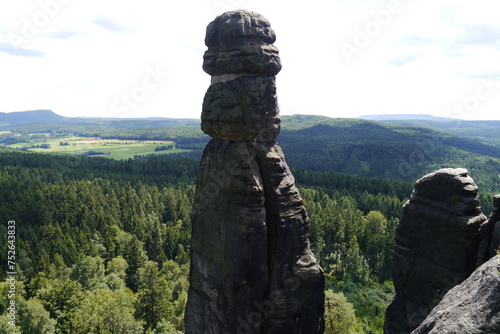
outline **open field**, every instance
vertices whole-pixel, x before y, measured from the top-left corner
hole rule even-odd
[[[168,154],[185,152],[190,151],[173,148],[177,145],[172,141],[150,141],[128,140],[107,139],[95,138],[72,137],[64,138],[49,138],[45,139],[34,139],[27,142],[19,143],[5,146],[11,148],[24,149],[36,152],[76,154],[80,155],[90,152],[98,152],[102,154],[87,154],[116,159],[125,159],[132,158],[136,155],[163,154]],[[158,147],[169,147],[169,149],[160,151],[154,151]]]

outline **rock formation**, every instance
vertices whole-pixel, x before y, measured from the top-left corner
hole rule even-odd
[[[487,220],[481,212],[476,185],[466,169],[441,169],[418,180],[410,199],[404,206],[404,211],[397,230],[394,258],[393,280],[396,292],[395,298],[387,310],[384,330],[385,334],[398,334],[409,333],[418,327],[449,290],[466,279],[475,269],[480,240],[480,225]]]
[[[464,282],[450,290],[425,320],[412,334],[440,334],[453,333],[476,334],[500,334],[500,254],[480,267],[467,279]]]
[[[277,49],[274,45],[275,34],[267,20],[259,14],[246,11],[235,11],[222,14],[209,24],[205,41],[208,48],[204,56],[203,69],[212,76],[212,83],[204,97],[201,129],[213,138],[206,146],[201,162],[192,214],[191,264],[189,293],[185,316],[186,334],[222,334],[249,333],[260,334],[323,333],[324,275],[309,248],[307,215],[280,146],[274,141],[280,130],[279,112],[276,95],[275,75],[282,69]]]
[[[500,247],[500,193],[494,197],[494,208],[492,213],[490,217],[481,227],[481,240],[479,252],[477,265],[479,266],[487,261],[496,255]]]

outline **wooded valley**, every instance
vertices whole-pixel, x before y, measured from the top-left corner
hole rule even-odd
[[[16,267],[17,276],[16,292],[19,320],[14,327],[7,324],[7,316],[0,317],[0,332],[13,333],[176,333],[183,330],[183,314],[187,296],[189,263],[190,215],[201,151],[208,139],[194,126],[177,126],[153,129],[131,128],[120,129],[73,124],[71,128],[52,125],[31,125],[7,129],[0,137],[5,146],[0,150],[0,254],[8,254],[7,221],[16,221]],[[411,194],[415,180],[430,171],[443,167],[466,167],[480,188],[483,212],[489,216],[493,194],[500,192],[500,147],[480,141],[417,127],[388,126],[361,120],[322,120],[312,117],[297,117],[285,122],[279,139],[300,190],[310,219],[310,243],[327,277],[327,300],[326,305],[328,333],[381,333],[385,309],[393,296],[391,274],[394,237],[402,207]],[[24,151],[7,147],[22,142],[33,145],[33,132],[47,134],[64,142],[66,136],[98,137],[103,139],[169,141],[185,147],[186,151],[173,154],[137,156],[127,159]],[[0,314],[6,314],[9,283],[3,280],[0,284]],[[8,269],[2,265],[0,275],[6,277]]]

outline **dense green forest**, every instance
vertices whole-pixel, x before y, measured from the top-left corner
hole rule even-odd
[[[188,284],[190,217],[198,160],[184,157],[174,158],[170,156],[121,161],[99,158],[2,151],[0,155],[0,216],[4,222],[15,219],[17,226],[17,294],[19,317],[18,327],[8,326],[4,316],[0,328],[13,332],[74,333],[92,332],[105,333],[174,333],[183,329],[182,319]],[[312,247],[327,275],[327,288],[335,292],[334,298],[340,309],[352,310],[350,326],[360,333],[380,333],[385,309],[393,294],[390,281],[393,238],[402,206],[414,186],[410,183],[350,175],[294,170],[311,221],[310,236]],[[0,315],[6,312],[7,281],[0,284]],[[7,225],[1,224],[0,253],[7,254]],[[0,274],[5,277],[6,269],[2,266]]]
[[[425,174],[444,167],[460,167],[467,168],[478,184],[484,190],[493,191],[500,188],[500,181],[498,177],[500,169],[500,148],[428,129],[403,127],[388,127],[373,122],[350,120],[338,120],[331,124],[319,124],[312,127],[298,130],[283,130],[279,138],[289,164],[296,168],[323,172],[332,171],[372,177],[381,177],[404,181],[414,181]]]
[[[189,260],[190,214],[201,152],[208,139],[198,128],[186,121],[173,122],[165,128],[149,128],[154,121],[147,121],[142,128],[131,128],[135,121],[124,121],[119,129],[105,121],[99,126],[92,120],[89,124],[62,123],[58,126],[38,124],[13,127],[0,135],[2,144],[54,137],[80,136],[130,140],[168,140],[190,146],[192,152],[155,156],[138,156],[133,159],[115,160],[106,157],[36,153],[0,148],[0,254],[7,255],[12,242],[8,221],[15,221],[16,305],[16,326],[8,325],[9,280],[0,284],[0,333],[177,333],[183,330],[183,312],[187,297]],[[326,295],[327,333],[382,333],[385,309],[394,295],[391,280],[393,242],[402,206],[410,195],[416,179],[435,169],[443,167],[466,167],[480,187],[483,212],[490,215],[493,194],[500,192],[500,155],[497,148],[488,144],[418,127],[388,126],[361,120],[337,120],[307,116],[284,117],[283,130],[279,138],[300,190],[310,219],[310,239],[312,248],[326,274]],[[0,266],[0,277],[7,277],[7,266]]]

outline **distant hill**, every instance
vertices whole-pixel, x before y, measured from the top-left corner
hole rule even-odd
[[[396,126],[428,128],[448,133],[456,136],[465,137],[487,144],[494,145],[500,148],[500,121],[496,120],[488,121],[489,120],[471,121],[458,119],[438,117],[422,114],[404,114],[388,115],[383,114],[379,115],[365,115],[356,118],[358,119],[373,120],[382,123]]]
[[[68,118],[58,115],[50,110],[33,110],[31,111],[23,111],[7,113],[0,112],[0,128],[5,128],[22,126],[35,124],[46,123],[59,123],[64,121],[68,119]]]
[[[0,130],[4,130],[16,128],[27,127],[26,131],[40,132],[47,131],[47,129],[58,130],[63,130],[69,127],[73,128],[77,127],[82,128],[87,128],[91,127],[95,129],[110,128],[125,129],[158,128],[176,126],[199,126],[200,121],[197,119],[183,119],[155,117],[147,118],[110,118],[88,117],[65,117],[57,114],[50,110],[34,110],[30,111],[25,111],[6,113],[0,113]]]
[[[500,147],[500,121],[496,120],[490,121],[468,121],[464,120],[438,121],[426,120],[420,119],[422,120],[393,120],[379,121],[382,123],[395,126],[428,128],[448,133],[456,136],[467,137],[483,143],[490,144]]]
[[[357,119],[330,119],[330,121],[299,129],[289,129],[285,126],[277,140],[283,148],[288,163],[295,168],[321,172],[332,171],[372,177],[383,177],[407,181],[414,181],[429,172],[444,167],[461,167],[468,168],[471,174],[484,189],[500,189],[500,181],[497,176],[500,171],[500,148],[476,140],[422,127],[391,125],[373,121]]]
[[[441,117],[436,117],[431,115],[423,114],[381,114],[377,115],[365,115],[354,118],[378,121],[397,120],[417,120],[438,121],[454,121],[457,119]]]
[[[464,121],[398,120],[376,121],[360,119],[339,119],[310,115],[282,116],[282,130],[277,140],[283,148],[287,161],[291,167],[316,172],[335,172],[353,174],[369,177],[382,177],[405,181],[414,181],[429,172],[444,167],[461,167],[468,168],[475,180],[485,189],[500,189],[500,121],[468,122]],[[198,157],[210,138],[200,131],[200,119],[142,119],[66,118],[49,111],[42,110],[22,113],[0,114],[0,124],[9,124],[7,130],[27,136],[39,132],[56,132],[60,135],[76,135],[86,137],[99,137],[107,139],[138,140],[171,140],[193,151],[191,156]],[[19,142],[22,138],[5,133],[3,142]]]

